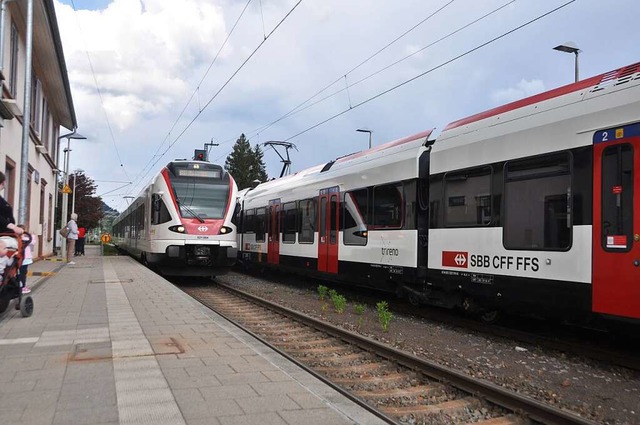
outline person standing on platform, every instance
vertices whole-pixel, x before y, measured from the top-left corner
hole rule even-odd
[[[79,227],[78,230],[78,239],[76,243],[75,252],[74,256],[82,256],[85,254],[84,249],[86,232],[86,228],[84,227]]]
[[[24,247],[24,256],[22,264],[20,268],[18,277],[21,284],[22,292],[23,294],[27,294],[31,292],[31,290],[26,283],[28,270],[28,266],[33,263],[33,250],[37,241],[36,236],[30,232],[31,240],[28,245]],[[29,233],[24,224],[20,224],[17,226],[24,230],[22,238],[24,244],[28,238],[27,233]]]
[[[67,224],[68,229],[69,227],[69,232],[67,236],[67,248],[66,259],[68,264],[75,264],[75,262],[70,260],[72,256],[75,251],[75,245],[78,238],[78,228],[76,220],[77,220],[78,216],[76,213],[72,213],[70,219]]]
[[[13,214],[12,206],[0,195],[0,233],[14,233],[20,236],[24,231],[15,224],[15,220]],[[0,172],[0,192],[3,192],[5,188],[6,178],[4,173]]]

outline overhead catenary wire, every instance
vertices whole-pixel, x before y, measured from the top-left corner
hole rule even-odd
[[[268,124],[245,134],[248,140],[252,140],[255,134],[256,136],[271,126],[291,116],[308,109],[346,90],[367,80],[425,50],[441,42],[466,29],[498,12],[517,1],[518,0],[510,0],[479,17],[461,26],[436,40],[408,55],[362,78],[351,84],[346,84],[346,86],[335,91],[302,108],[300,107],[311,100],[342,79],[346,80],[347,75],[360,67],[385,49],[390,46],[439,12],[451,3],[451,1],[424,19],[383,47],[346,73],[345,75],[341,76],[332,83],[328,85],[284,115]],[[226,140],[220,144],[225,144],[233,142],[237,138],[233,137]],[[216,162],[227,154],[222,154],[215,160]],[[353,109],[350,99],[349,100],[349,109]]]
[[[196,94],[199,93],[200,88],[213,66],[217,61],[221,53],[240,22],[252,0],[248,0],[219,49],[198,83],[192,94],[186,102],[183,108],[173,123],[167,134],[159,145],[156,151],[139,173],[135,180],[137,181],[146,176],[149,173],[144,173],[147,168],[157,156],[165,143],[170,137],[172,132],[184,114],[186,110]]]
[[[128,179],[130,178],[125,168],[118,148],[116,142],[115,138],[109,118],[107,113],[102,95],[96,76],[92,61],[88,50],[86,46],[86,37],[82,37],[85,48],[84,50],[87,57],[93,79],[100,101],[103,113],[104,113],[106,122],[113,145],[120,165],[125,175]],[[75,4],[73,0],[71,0],[71,4],[74,11],[77,24],[80,32],[82,33],[82,28],[78,20],[77,11]]]
[[[149,170],[143,177],[137,180],[138,182],[135,187],[141,184],[150,171],[167,153],[181,138],[186,132],[207,108],[242,69],[249,61],[295,10],[302,2],[304,0],[298,0],[297,2],[266,36],[251,53],[242,63],[199,111],[187,125],[160,155],[156,155],[156,159],[151,166]]]
[[[246,133],[249,134],[253,134],[260,133],[286,118],[308,108],[303,106],[339,82],[344,78],[346,83],[347,76],[357,70],[391,46],[434,17],[441,12],[447,7],[452,4],[455,0],[450,0],[442,6],[392,40],[345,73],[338,77],[301,103],[296,106],[284,115],[276,120],[270,123]],[[517,0],[513,0],[509,3],[512,3]],[[338,92],[344,91],[346,89],[343,89]]]
[[[577,0],[571,0],[510,30],[456,56],[429,69],[417,75],[375,95],[334,115],[303,130],[281,141],[289,141],[318,127],[340,116],[389,93],[405,85],[430,73],[466,56],[511,34],[537,21],[558,11],[576,1]]]
[[[312,107],[345,91],[348,93],[349,88],[353,87],[360,84],[398,64],[449,38],[458,33],[498,12],[518,0],[510,0],[510,1],[498,7],[476,19],[464,25],[406,56],[350,84],[346,84],[346,86],[311,103],[299,109],[294,112],[290,112],[281,117],[264,127],[260,129],[261,132],[268,128],[274,124]],[[352,108],[350,96],[349,101],[350,109]],[[252,133],[249,133],[249,140]],[[346,82],[346,74],[344,77]]]

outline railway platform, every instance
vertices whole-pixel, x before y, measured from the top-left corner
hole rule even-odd
[[[29,281],[35,305],[33,316],[25,318],[11,305],[0,317],[0,417],[4,423],[32,425],[183,424],[231,425],[236,424],[287,425],[378,424],[384,422],[215,313],[205,308],[168,282],[132,259],[124,256],[101,256],[99,246],[86,246],[86,256],[74,259],[76,264],[42,260],[31,265]]]

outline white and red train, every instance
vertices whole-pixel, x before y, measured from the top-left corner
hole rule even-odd
[[[238,191],[234,180],[221,166],[204,161],[175,160],[164,167],[132,203],[113,223],[113,242],[119,248],[166,275],[201,276],[206,277],[224,274],[235,264],[237,257],[236,227],[232,220]]]
[[[408,295],[413,301],[467,309],[491,318],[501,311],[574,319],[605,317],[640,324],[640,62],[450,123],[435,140],[430,140],[431,130],[261,184],[242,193],[238,257],[243,263],[300,272],[327,279],[342,280]]]

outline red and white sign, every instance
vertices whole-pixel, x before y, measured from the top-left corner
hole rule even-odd
[[[609,235],[611,236],[607,236],[606,246],[607,248],[620,249],[626,249],[627,247],[627,239],[626,235]]]
[[[442,251],[442,266],[447,267],[468,268],[468,252],[450,251]]]
[[[612,187],[612,193],[615,194],[621,194],[623,189],[622,186],[618,185]]]

